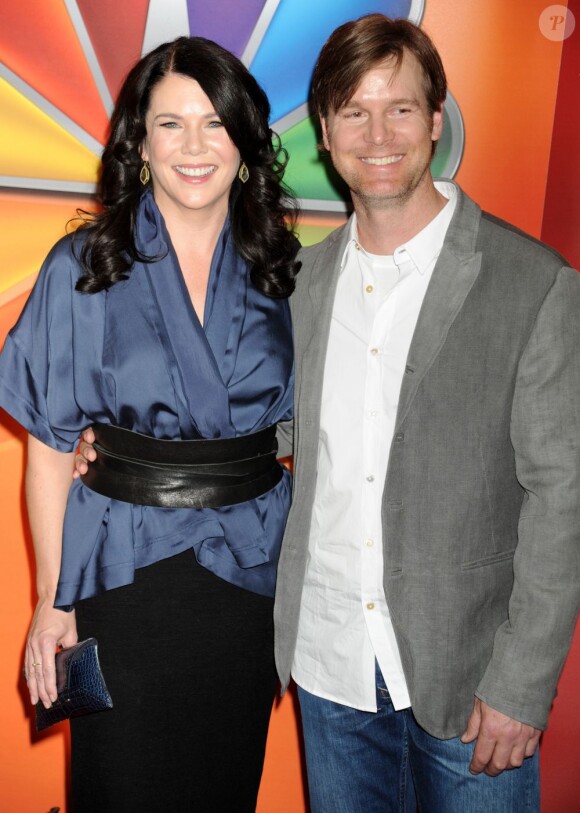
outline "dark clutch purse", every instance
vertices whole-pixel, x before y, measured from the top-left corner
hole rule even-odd
[[[66,719],[112,708],[113,704],[102,674],[99,663],[96,639],[90,638],[60,651],[56,655],[56,675],[58,698],[48,710],[40,701],[36,706],[36,729],[40,731]]]

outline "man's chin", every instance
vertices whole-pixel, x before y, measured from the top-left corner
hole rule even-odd
[[[356,190],[351,190],[354,199],[358,199],[365,207],[378,208],[387,208],[405,203],[412,196],[413,190],[412,188],[400,186],[384,185],[379,186],[375,185],[371,186],[365,185]]]

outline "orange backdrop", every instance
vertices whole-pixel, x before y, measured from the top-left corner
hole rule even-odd
[[[544,221],[547,189],[551,189],[550,225],[553,235],[577,234],[578,145],[578,40],[576,32],[565,43],[551,41],[541,34],[537,19],[549,3],[538,0],[427,0],[422,26],[432,36],[443,57],[451,89],[463,115],[466,133],[465,153],[456,180],[484,207],[540,238]],[[41,736],[35,735],[20,674],[23,646],[34,600],[31,544],[24,517],[22,487],[23,433],[5,416],[0,420],[0,493],[2,497],[2,567],[0,571],[0,632],[3,644],[0,679],[4,724],[0,747],[0,797],[2,809],[27,813],[46,813],[53,806],[66,811],[66,756],[68,741],[64,726]],[[18,315],[34,273],[77,206],[91,205],[88,200],[69,195],[46,195],[0,188],[0,342]],[[18,44],[8,30],[19,30],[22,37],[29,36],[29,15],[35,15],[35,30],[50,34],[36,46],[54,51],[54,82],[61,78],[69,89],[65,103],[67,115],[74,119],[77,110],[93,109],[95,116],[81,124],[95,138],[101,140],[105,123],[100,100],[92,95],[92,82],[67,66],[80,64],[70,56],[70,34],[62,18],[51,14],[64,0],[19,0],[0,9],[0,55],[9,68]],[[580,683],[580,642],[578,636],[565,668],[548,729],[542,743],[543,813],[580,812],[576,741],[580,723],[577,688]],[[291,693],[275,706],[258,809],[259,813],[303,813],[307,810],[294,698]],[[6,163],[23,153],[22,142],[32,127],[27,159],[43,162],[33,135],[35,126],[44,132],[45,123],[9,106],[0,134],[0,175],[7,175]],[[314,242],[343,220],[340,215],[308,216],[302,224],[303,242]],[[115,7],[143,14],[144,0],[130,0]],[[86,166],[86,155],[71,143],[70,162]],[[577,252],[577,238],[560,237],[568,252]],[[550,153],[559,120],[558,160]],[[568,105],[557,96],[566,84]],[[34,48],[30,48],[30,72],[34,73]],[[576,0],[567,4],[575,13],[580,28]],[[565,72],[561,74],[563,45],[566,53]],[[9,98],[0,78],[0,96]],[[62,147],[62,134],[55,132],[53,136]],[[579,253],[569,259],[580,265]],[[15,15],[21,24],[13,29]]]

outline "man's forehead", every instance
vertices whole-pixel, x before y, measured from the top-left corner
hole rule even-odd
[[[347,107],[352,104],[356,103],[357,98],[367,94],[375,84],[386,84],[390,89],[403,72],[407,84],[415,87],[413,93],[405,92],[404,98],[421,103],[426,101],[422,78],[422,71],[418,61],[412,53],[405,51],[400,59],[393,55],[381,60],[370,67],[362,76],[350,97],[345,101],[341,108]]]

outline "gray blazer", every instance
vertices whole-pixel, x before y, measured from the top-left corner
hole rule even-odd
[[[491,706],[523,722],[544,729],[573,632],[580,599],[580,277],[550,248],[484,212],[458,189],[458,203],[424,301],[408,356],[382,500],[384,587],[416,719],[432,735],[447,739],[463,732],[476,695]],[[317,456],[323,371],[339,266],[349,233],[346,226],[301,253],[303,265],[292,301],[296,349],[295,490],[280,561],[275,612],[277,665],[283,689],[288,685],[295,647],[317,472]]]

